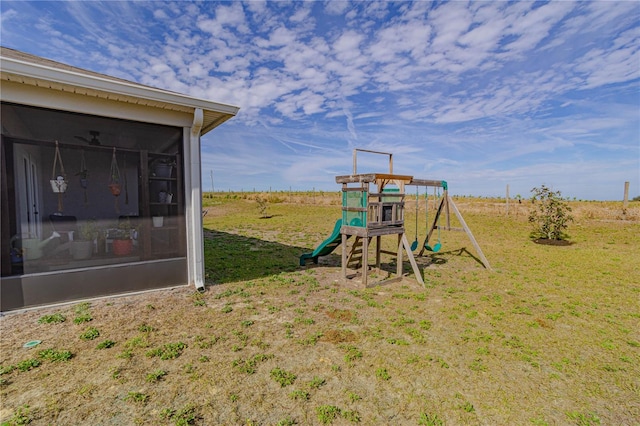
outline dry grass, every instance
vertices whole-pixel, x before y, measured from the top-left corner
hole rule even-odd
[[[341,281],[338,255],[325,257],[317,267],[297,268],[297,255],[309,250],[327,236],[340,212],[331,195],[324,203],[269,203],[270,219],[260,221],[254,200],[222,196],[209,200],[207,265],[213,283],[202,296],[186,288],[94,301],[84,310],[72,305],[13,314],[1,318],[2,340],[0,346],[2,421],[35,424],[204,424],[208,425],[343,424],[636,424],[640,418],[640,271],[640,222],[616,219],[617,204],[575,202],[576,223],[568,229],[573,244],[564,248],[537,245],[528,240],[529,227],[524,210],[504,215],[504,203],[458,198],[457,204],[495,270],[483,269],[464,233],[442,232],[443,251],[419,260],[427,285],[423,288],[412,279],[409,265],[404,265],[409,277],[398,283],[363,290],[357,281]],[[69,350],[74,357],[66,361],[37,356],[42,349]],[[65,322],[38,322],[42,317],[59,313],[67,317]],[[407,233],[412,241],[414,219],[408,206]],[[24,349],[21,344],[34,338],[43,342],[34,349]],[[92,321],[74,324],[74,318],[89,313]],[[116,343],[111,348],[97,349],[107,339]],[[393,272],[393,260],[385,257],[382,262]],[[41,365],[29,368],[29,360],[38,360]]]

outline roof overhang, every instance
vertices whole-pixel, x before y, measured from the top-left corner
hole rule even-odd
[[[69,66],[39,58],[3,47],[0,51],[0,81],[8,81],[80,95],[99,98],[146,107],[193,114],[197,108],[203,110],[203,122],[201,134],[206,133],[228,120],[237,114],[239,107],[213,102],[184,95],[178,93],[146,86]]]

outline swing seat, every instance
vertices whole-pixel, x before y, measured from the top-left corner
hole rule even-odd
[[[441,247],[441,243],[439,242],[432,247],[427,244],[424,246],[426,250],[436,253],[440,251]]]

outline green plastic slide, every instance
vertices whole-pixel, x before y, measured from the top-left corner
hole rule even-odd
[[[318,257],[327,255],[331,253],[335,248],[341,244],[341,236],[340,231],[342,224],[342,219],[338,219],[335,224],[334,228],[330,237],[325,240],[311,253],[305,253],[300,256],[300,266],[305,266],[307,259],[312,259],[315,264],[319,263],[318,262]]]

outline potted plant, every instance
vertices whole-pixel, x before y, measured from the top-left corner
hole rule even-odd
[[[71,242],[71,253],[74,260],[83,260],[91,258],[94,247],[94,243],[99,234],[99,230],[94,220],[88,220],[81,224],[79,228],[78,237]]]
[[[122,221],[119,225],[112,243],[113,253],[117,256],[123,256],[128,255],[132,252],[133,246],[133,241],[131,236],[133,228],[128,218],[126,221]]]

